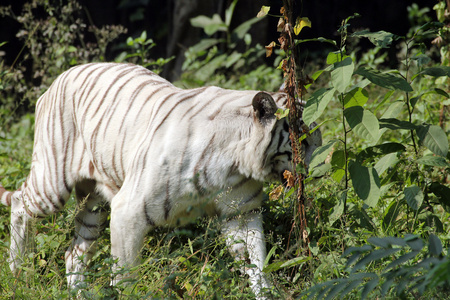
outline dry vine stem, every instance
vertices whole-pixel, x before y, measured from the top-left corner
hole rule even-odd
[[[283,0],[283,7],[281,8],[282,18],[279,23],[284,24],[284,28],[278,28],[281,33],[278,40],[283,50],[289,55],[282,67],[285,73],[285,90],[288,96],[287,108],[289,109],[289,118],[290,136],[293,153],[293,164],[296,166],[303,163],[302,159],[303,155],[299,138],[299,132],[297,124],[300,124],[300,120],[302,116],[302,111],[297,99],[302,99],[304,88],[306,81],[301,74],[301,70],[297,68],[298,64],[298,54],[295,48],[293,24],[295,21],[295,0]],[[297,234],[297,239],[300,243],[302,247],[309,255],[310,253],[308,246],[309,242],[309,238],[307,230],[307,223],[305,207],[305,197],[303,191],[303,181],[302,174],[295,169],[293,174],[294,182],[298,185],[297,196],[297,200],[295,206],[294,217],[290,234],[289,241],[293,231],[296,230]],[[294,97],[298,94],[298,98]]]

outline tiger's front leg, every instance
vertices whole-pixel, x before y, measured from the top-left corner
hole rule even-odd
[[[268,289],[272,286],[268,281],[263,272],[264,263],[266,256],[266,250],[262,222],[262,217],[260,213],[253,212],[251,213],[243,214],[242,216],[226,221],[223,225],[222,231],[227,236],[227,244],[231,253],[235,256],[236,260],[246,260],[248,257],[250,265],[254,265],[257,267],[247,267],[245,265],[241,271],[248,275],[251,287],[257,299],[266,299],[264,289]]]
[[[23,197],[21,192],[15,192],[11,202],[11,229],[10,260],[9,262],[11,271],[16,275],[20,266],[21,266],[27,253],[29,253],[34,247],[34,239],[31,232],[30,223],[32,219],[28,214],[25,209],[22,197]]]

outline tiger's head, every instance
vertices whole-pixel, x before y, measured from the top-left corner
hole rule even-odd
[[[291,142],[289,136],[289,122],[287,117],[278,120],[275,114],[279,108],[285,109],[285,105],[287,98],[286,93],[277,93],[271,94],[264,92],[259,92],[253,97],[252,104],[256,123],[263,128],[265,135],[270,136],[270,140],[264,153],[264,158],[263,168],[267,174],[266,180],[277,180],[284,181],[283,174],[285,170],[293,171]],[[305,123],[300,119],[297,125],[300,135],[307,134],[307,137],[301,141],[301,145],[303,157],[302,158],[307,169],[308,168],[312,154],[316,148],[322,145],[322,138],[320,130],[316,130],[312,133],[306,132],[314,128],[317,124],[313,123],[309,126],[309,130]],[[300,105],[302,110],[304,105],[302,102]]]

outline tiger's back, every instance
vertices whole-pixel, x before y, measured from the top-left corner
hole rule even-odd
[[[187,90],[180,89],[145,68],[129,64],[98,63],[75,67],[59,76],[37,103],[34,150],[30,174],[20,190],[12,193],[0,188],[0,197],[3,203],[10,201],[12,205],[12,225],[17,236],[11,246],[11,268],[16,269],[18,253],[23,253],[28,221],[32,218],[51,214],[62,209],[74,187],[79,204],[85,202],[76,218],[76,237],[66,256],[67,272],[72,273],[83,270],[78,258],[85,255],[84,262],[88,262],[94,244],[106,219],[106,212],[94,211],[97,205],[105,200],[111,207],[111,239],[113,256],[118,257],[120,265],[134,265],[145,235],[153,226],[178,225],[204,212],[228,217],[244,212],[246,228],[230,219],[224,224],[223,232],[254,244],[255,250],[247,249],[258,270],[246,270],[256,294],[267,285],[261,272],[265,254],[260,216],[252,211],[262,204],[262,181],[281,177],[284,169],[292,169],[287,120],[276,120],[274,113],[277,108],[284,108],[285,93],[265,93],[254,91],[235,91],[212,87]],[[317,132],[305,140],[307,154],[322,141]],[[74,286],[83,279],[83,275],[68,275],[69,286]],[[242,255],[242,246],[230,245],[232,252]],[[254,242],[248,240],[251,229]]]

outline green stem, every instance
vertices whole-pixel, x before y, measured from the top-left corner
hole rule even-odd
[[[344,113],[345,108],[344,105],[344,96],[341,92],[341,95],[339,96],[342,106],[342,120],[344,132],[344,138],[343,142],[344,146],[344,165],[345,185],[345,190],[348,190],[348,161],[347,136],[348,132],[346,126],[345,118]],[[347,207],[346,205],[347,199],[347,195],[345,195],[344,200],[344,206],[343,215],[345,215],[347,211]]]
[[[409,48],[409,44],[412,40],[406,42],[406,56],[405,61],[406,71],[405,78],[407,82],[409,82],[408,78],[410,65],[409,54],[410,49]],[[406,102],[408,111],[409,121],[411,124],[412,122],[412,112],[413,114],[412,108],[410,103],[409,94],[410,93],[406,92]],[[418,151],[414,136],[414,130],[412,129],[411,128],[410,133],[414,149],[416,156],[418,155]]]

